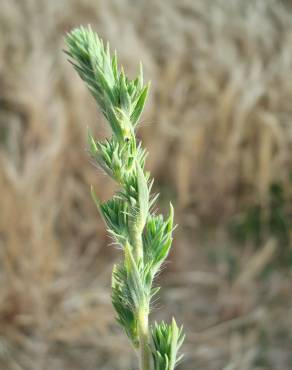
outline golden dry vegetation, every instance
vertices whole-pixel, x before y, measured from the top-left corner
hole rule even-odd
[[[148,164],[156,180],[156,190],[162,192],[161,209],[170,199],[174,201],[179,225],[170,265],[160,278],[163,295],[152,317],[176,315],[185,326],[187,338],[184,348],[186,355],[179,370],[288,370],[292,368],[291,256],[292,110],[292,9],[290,1],[265,0],[0,0],[0,370],[109,370],[135,368],[135,359],[126,339],[115,323],[110,300],[110,275],[113,262],[120,257],[118,251],[107,246],[108,239],[89,194],[89,186],[93,183],[98,194],[105,200],[112,192],[114,187],[105,176],[90,165],[86,149],[86,127],[90,126],[100,137],[107,134],[102,118],[85,88],[73,71],[62,52],[64,34],[76,25],[91,23],[94,29],[116,49],[126,70],[134,76],[139,60],[144,62],[146,77],[152,81],[151,96],[142,120],[140,135],[150,153]]]

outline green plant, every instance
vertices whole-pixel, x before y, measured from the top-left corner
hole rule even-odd
[[[110,55],[109,44],[105,47],[102,41],[90,28],[79,27],[68,34],[66,40],[70,61],[91,92],[112,130],[112,137],[102,142],[96,141],[89,130],[88,137],[89,149],[92,157],[108,175],[118,183],[121,190],[109,201],[101,203],[92,188],[92,196],[114,242],[122,248],[124,256],[123,262],[114,267],[112,277],[112,302],[117,314],[117,320],[123,328],[138,353],[141,370],[173,370],[181,357],[177,357],[177,353],[183,341],[182,328],[178,328],[174,319],[170,325],[163,322],[150,327],[148,322],[151,300],[159,289],[152,286],[154,278],[168,254],[172,243],[173,221],[173,209],[170,204],[170,214],[165,221],[162,215],[157,215],[153,209],[158,196],[150,195],[153,182],[145,168],[146,151],[137,140],[135,135],[139,119],[144,107],[147,96],[149,85],[144,85],[141,64],[139,76],[133,80],[128,79],[123,70],[118,68],[116,54]]]

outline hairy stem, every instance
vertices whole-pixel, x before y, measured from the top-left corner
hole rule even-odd
[[[135,222],[130,222],[130,228],[131,242],[133,246],[133,253],[136,261],[142,261],[143,263],[143,250],[142,233],[139,231],[137,226]]]
[[[150,343],[149,336],[149,326],[148,322],[149,312],[149,302],[142,302],[138,310],[137,316],[138,324],[139,346],[139,362],[140,370],[152,370],[151,361]],[[143,247],[142,234],[135,223],[132,223],[130,227],[134,254],[136,261],[141,261],[143,264]]]
[[[152,370],[151,361],[150,345],[149,340],[149,330],[148,321],[149,309],[147,306],[147,309],[141,309],[138,315],[138,319],[139,341],[140,345],[139,350],[139,365],[140,370]]]

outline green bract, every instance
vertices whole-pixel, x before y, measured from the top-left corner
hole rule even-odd
[[[182,344],[184,337],[182,333],[182,328],[179,329],[174,319],[173,319],[171,325],[168,325],[163,322],[159,324],[155,323],[154,327],[152,329],[152,335],[154,346],[152,353],[154,362],[154,370],[173,370],[176,364],[181,360],[182,356],[177,357],[177,353]]]
[[[92,188],[92,196],[113,240],[122,248],[124,256],[122,263],[114,266],[112,277],[112,302],[117,314],[117,320],[123,328],[137,351],[139,356],[141,370],[173,370],[178,360],[177,353],[183,341],[182,330],[178,328],[174,320],[170,326],[162,322],[149,329],[148,319],[152,297],[158,292],[159,288],[152,287],[154,277],[167,257],[172,243],[173,221],[173,207],[170,205],[170,214],[166,220],[160,215],[156,215],[152,210],[158,196],[150,195],[153,181],[145,170],[146,152],[136,138],[135,131],[146,100],[149,86],[143,84],[143,73],[141,64],[139,76],[134,81],[127,78],[123,70],[118,68],[117,55],[111,56],[109,46],[104,47],[103,41],[89,28],[79,27],[66,36],[67,54],[75,69],[86,84],[110,126],[112,133],[112,137],[102,142],[96,141],[89,130],[88,135],[88,146],[92,158],[107,174],[119,184],[120,190],[111,200],[101,203]]]

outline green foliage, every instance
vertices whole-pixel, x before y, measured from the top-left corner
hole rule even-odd
[[[114,266],[112,277],[112,302],[115,309],[117,313],[117,320],[119,324],[123,327],[127,335],[132,342],[136,349],[139,345],[137,319],[135,313],[135,308],[134,304],[132,300],[130,287],[128,283],[126,267],[122,264]]]
[[[84,80],[97,103],[110,125],[115,136],[119,141],[130,140],[134,134],[133,130],[136,125],[143,110],[147,95],[149,85],[143,86],[143,75],[142,66],[140,66],[140,75],[134,80],[129,80],[125,75],[123,70],[118,70],[118,62],[116,54],[111,58],[109,45],[105,46],[96,33],[92,31],[90,27],[86,28],[81,27],[74,30],[67,36],[66,41],[68,48],[66,52],[69,56],[71,62],[81,78]]]
[[[91,29],[81,27],[72,31],[66,39],[68,49],[66,52],[79,76],[84,80],[111,128],[112,136],[103,142],[96,141],[89,130],[88,135],[88,146],[92,158],[121,188],[112,199],[101,203],[92,188],[92,196],[111,236],[123,251],[124,257],[123,262],[114,267],[112,277],[112,302],[117,314],[117,320],[133,344],[140,352],[140,370],[173,370],[177,361],[177,352],[181,345],[183,337],[174,320],[170,326],[164,323],[156,324],[152,330],[152,340],[148,325],[148,318],[151,300],[160,288],[152,288],[153,280],[168,255],[172,243],[173,221],[173,207],[170,205],[170,213],[167,219],[152,212],[158,196],[150,195],[153,181],[145,170],[146,152],[136,138],[135,131],[146,100],[149,85],[143,85],[143,74],[141,65],[139,76],[133,80],[129,80],[118,66],[116,53],[111,57],[109,46],[105,48],[103,43]]]
[[[175,366],[181,359],[183,355],[177,357],[178,350],[181,346],[184,339],[184,335],[182,333],[182,328],[179,329],[174,319],[173,318],[171,326],[163,322],[159,324],[155,323],[152,329],[152,337],[154,345],[154,348],[152,352],[154,364],[154,370],[173,370]]]
[[[143,240],[145,247],[146,254],[144,259],[151,264],[153,271],[157,272],[168,254],[172,243],[173,219],[174,214],[172,205],[170,205],[170,213],[168,218],[165,222],[162,215],[149,215],[143,236]]]

